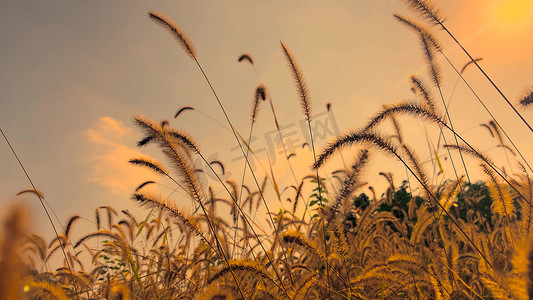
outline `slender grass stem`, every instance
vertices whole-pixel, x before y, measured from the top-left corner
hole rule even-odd
[[[484,76],[497,91],[505,101],[512,109],[522,122],[527,126],[529,130],[533,133],[533,129],[530,125],[512,104],[499,88],[480,66],[478,63],[462,45],[448,29],[443,23],[439,21],[438,23],[442,28],[454,41],[463,51],[475,65]]]
[[[194,60],[199,68],[202,74],[209,86],[212,92],[216,99],[218,104],[222,111],[227,121],[240,148],[243,155],[245,154],[244,150],[237,134],[219,98],[212,85],[205,72],[196,58]],[[263,195],[262,191],[260,191],[260,195],[263,202],[268,213],[269,217],[274,229],[277,241],[280,241],[279,235],[276,229],[276,227],[269,210],[268,205]],[[260,190],[259,185],[252,168],[248,160],[246,158],[246,162],[254,180],[257,186]],[[281,283],[283,292],[288,295],[282,281]],[[286,260],[286,254],[284,249],[282,246],[282,252]],[[292,276],[291,279],[292,282]]]
[[[32,180],[29,175],[20,159],[1,127],[0,128],[0,132],[5,140],[16,159],[19,165],[23,171],[31,186],[34,192],[37,196],[50,223],[52,227],[56,237],[59,241],[59,244],[69,271],[70,275],[71,282],[74,282],[73,271],[66,254],[64,245],[62,241],[60,240],[58,232],[47,209],[41,196]],[[74,285],[75,289],[75,293],[77,294],[77,287],[78,286]]]
[[[470,85],[463,76],[457,69],[455,66],[444,53],[445,52],[439,51],[443,56],[448,63],[454,70],[459,76],[473,94],[478,101],[489,115],[495,122],[498,127],[509,141],[513,147],[517,152],[530,171],[533,172],[533,169],[522,154],[504,129],[493,115],[488,108]]]

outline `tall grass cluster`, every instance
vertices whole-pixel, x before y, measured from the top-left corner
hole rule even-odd
[[[247,134],[239,133],[226,112],[223,100],[218,96],[191,41],[179,26],[161,12],[150,12],[149,17],[175,38],[188,57],[193,60],[222,112],[244,157],[242,177],[222,181],[225,165],[220,161],[208,161],[197,142],[184,131],[171,127],[167,121],[157,122],[138,114],[133,121],[142,134],[137,146],[158,148],[165,158],[165,163],[146,157],[133,157],[129,163],[151,170],[169,180],[190,199],[196,209],[193,214],[185,214],[176,203],[183,203],[186,199],[167,199],[144,190],[154,181],[141,182],[131,197],[133,203],[146,208],[145,218],[136,217],[128,211],[104,206],[95,209],[94,230],[74,239],[73,232],[81,216],[71,216],[51,241],[23,231],[23,210],[16,207],[8,214],[0,255],[0,289],[3,299],[365,299],[525,299],[533,297],[533,250],[529,233],[533,230],[533,185],[527,153],[521,153],[495,118],[483,125],[498,142],[516,172],[511,174],[455,131],[443,93],[439,62],[448,63],[468,86],[462,75],[466,68],[477,68],[501,96],[502,105],[509,105],[525,127],[532,129],[518,109],[532,104],[532,92],[528,91],[516,102],[509,100],[479,64],[481,59],[474,59],[448,29],[442,13],[429,0],[403,0],[417,17],[393,16],[404,26],[418,36],[428,72],[423,76],[413,75],[409,78],[412,100],[386,105],[359,128],[335,137],[323,149],[314,144],[312,102],[302,69],[287,44],[281,41],[281,49],[294,80],[301,109],[307,124],[313,158],[303,179],[296,177],[276,114],[275,106],[267,85],[262,81],[251,54],[244,53],[237,60],[254,68],[259,83],[250,98],[250,126]],[[294,184],[286,187],[278,185],[272,166],[266,174],[254,170],[249,163],[254,150],[250,147],[255,121],[267,112],[271,113]],[[438,143],[432,155],[434,171],[421,163],[417,154],[428,149],[415,149],[408,145],[399,119],[402,115],[439,130]],[[368,162],[379,157],[400,161],[406,173],[380,173],[389,184],[382,195],[363,179]],[[461,70],[449,60],[434,33],[436,28],[454,40],[470,59]],[[447,151],[455,176],[433,183],[430,174],[443,169],[438,152]],[[323,166],[339,153],[347,163],[326,176]],[[469,173],[473,164],[466,165],[465,159],[473,160],[484,175],[484,181],[472,182]],[[207,187],[199,178],[199,167],[206,168],[219,179]],[[275,201],[285,201],[291,208],[273,211],[270,206]],[[493,116],[472,88],[472,96]],[[392,124],[392,131],[383,130],[383,123]],[[174,117],[194,107],[182,107]],[[37,189],[24,191],[44,197]],[[203,166],[194,165],[199,157]],[[408,180],[394,180],[407,175]]]

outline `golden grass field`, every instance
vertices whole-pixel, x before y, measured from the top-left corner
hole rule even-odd
[[[294,81],[301,112],[295,113],[306,121],[313,155],[302,178],[296,177],[290,153],[284,152],[293,185],[281,186],[270,165],[266,177],[249,166],[254,151],[249,145],[256,121],[264,114],[271,114],[282,144],[283,139],[269,87],[262,81],[251,54],[243,53],[237,60],[254,68],[259,80],[250,100],[249,132],[238,132],[226,112],[223,100],[217,93],[203,67],[192,42],[178,25],[163,13],[150,12],[149,17],[177,43],[198,68],[198,76],[206,80],[215,105],[220,108],[239,148],[245,158],[242,162],[243,176],[224,180],[218,176],[225,173],[224,161],[209,161],[192,136],[165,121],[157,122],[141,114],[132,117],[140,135],[137,147],[149,147],[160,152],[161,161],[145,156],[131,158],[130,163],[154,172],[186,195],[185,199],[167,198],[146,189],[155,181],[140,182],[131,196],[131,204],[145,208],[144,216],[135,216],[125,207],[102,206],[95,209],[93,231],[74,234],[80,215],[73,215],[57,230],[51,241],[26,231],[27,218],[24,206],[12,205],[4,222],[0,258],[0,299],[528,299],[533,298],[533,250],[530,236],[533,220],[533,171],[528,163],[529,153],[521,153],[496,119],[489,119],[482,125],[505,153],[506,161],[495,161],[455,131],[441,87],[446,79],[440,70],[442,63],[453,66],[462,82],[469,83],[462,75],[466,69],[479,69],[478,76],[489,82],[500,98],[502,107],[510,108],[526,130],[533,131],[523,115],[530,114],[525,108],[533,102],[533,90],[528,90],[517,100],[504,94],[480,65],[481,59],[472,57],[446,26],[445,18],[434,3],[423,0],[403,0],[413,16],[393,15],[399,24],[417,36],[427,67],[423,76],[409,76],[412,100],[388,104],[369,118],[365,125],[331,138],[327,146],[319,147],[313,142],[313,105],[303,72],[290,46],[282,42],[280,46]],[[413,119],[437,133],[438,142],[430,164],[422,164],[417,153],[428,150],[413,148],[405,139],[411,132],[402,128],[403,118]],[[386,185],[382,194],[364,176],[370,162],[379,158],[399,162],[403,169],[396,174],[386,171],[379,173]],[[453,39],[470,60],[460,68],[449,60],[434,34],[437,30]],[[197,160],[218,179],[206,185],[199,177]],[[454,175],[443,178],[443,158],[437,150],[446,152]],[[32,194],[42,202],[45,195],[34,187],[19,194]],[[190,202],[196,211],[186,214],[176,203]],[[468,172],[484,174],[481,181],[471,181]],[[195,108],[183,106],[174,117]],[[282,202],[285,209],[271,209],[275,202]]]

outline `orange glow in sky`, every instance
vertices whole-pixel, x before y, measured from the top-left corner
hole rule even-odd
[[[533,11],[533,2],[530,0],[500,0],[495,2],[492,8],[492,16],[494,19],[497,26],[513,28],[523,27],[529,25],[531,22]]]
[[[530,34],[533,29],[533,0],[473,0],[471,1],[465,1],[458,4],[457,25],[454,29],[467,45],[471,52],[476,53],[501,65],[506,65],[513,68],[515,64],[519,64],[526,60],[530,60],[533,47],[533,36]]]

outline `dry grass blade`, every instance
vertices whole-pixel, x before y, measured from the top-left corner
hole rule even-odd
[[[310,98],[308,89],[301,70],[289,48],[281,41],[281,46],[288,61],[290,67],[299,92],[301,106],[304,113],[308,122],[310,122],[311,118],[311,113]]]
[[[196,51],[187,37],[183,31],[171,20],[166,16],[158,12],[153,11],[148,14],[153,20],[162,25],[172,32],[188,54],[192,59],[196,60]]]

